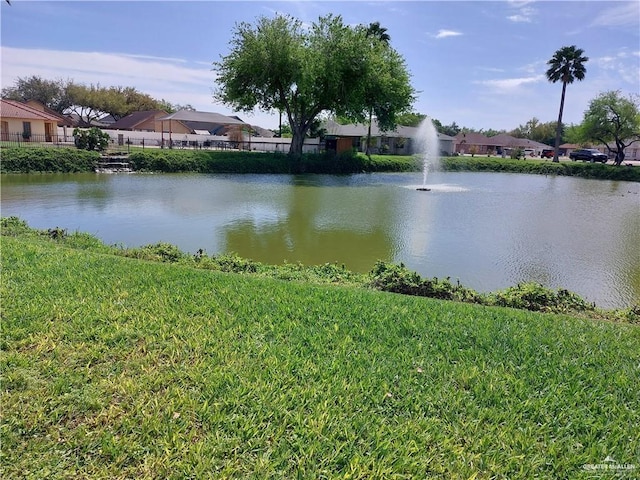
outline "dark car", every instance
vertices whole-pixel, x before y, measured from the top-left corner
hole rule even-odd
[[[552,149],[543,149],[540,156],[542,157],[540,158],[553,158],[554,156],[554,150]]]
[[[569,154],[570,159],[574,161],[579,160],[585,161],[606,163],[608,159],[607,155],[595,149],[579,149],[575,150]]]

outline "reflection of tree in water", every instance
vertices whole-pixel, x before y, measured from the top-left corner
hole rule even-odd
[[[225,250],[235,252],[241,256],[266,263],[279,264],[286,261],[290,263],[300,262],[306,265],[333,263],[343,264],[352,270],[365,272],[370,270],[377,260],[391,260],[394,251],[393,224],[397,215],[388,189],[372,187],[353,188],[302,186],[292,186],[279,204],[268,207],[283,210],[272,222],[259,222],[253,219],[242,220],[226,227],[225,236]]]

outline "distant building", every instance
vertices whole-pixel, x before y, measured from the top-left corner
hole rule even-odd
[[[0,99],[0,137],[2,141],[24,141],[55,142],[58,140],[57,133],[58,122],[62,120],[59,115],[50,114],[43,109],[35,108],[22,102],[4,99]]]
[[[507,134],[501,134],[490,137],[474,132],[460,132],[454,137],[455,145],[455,152],[461,154],[496,155],[508,154],[514,149],[522,149],[530,156],[539,156],[542,150],[553,148],[551,146],[531,140],[522,138],[517,138]]]
[[[251,126],[236,117],[232,117],[213,112],[201,112],[189,110],[182,110],[168,115],[162,116],[157,119],[160,123],[160,129],[155,130],[167,133],[195,133],[199,132],[214,135],[219,135],[223,134],[224,130],[231,126],[245,126],[249,128]]]
[[[371,153],[385,153],[403,155],[409,155],[416,152],[416,139],[418,135],[418,127],[403,126],[399,125],[392,131],[381,131],[375,121],[371,127]],[[368,124],[352,124],[342,125],[330,119],[324,124],[325,134],[325,142],[327,150],[334,150],[339,153],[354,148],[362,152],[366,152],[366,141],[368,134]],[[453,151],[453,137],[438,133],[439,147],[441,155],[451,155]]]

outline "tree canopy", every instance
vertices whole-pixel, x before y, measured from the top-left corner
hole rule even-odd
[[[553,144],[555,140],[555,131],[557,126],[556,122],[541,122],[538,118],[534,117],[524,125],[520,125],[509,133],[511,135],[518,138],[524,138],[549,145]],[[561,136],[564,131],[564,125],[561,125]]]
[[[71,80],[47,80],[35,75],[28,77],[21,77],[17,79],[14,86],[2,88],[2,98],[19,101],[25,101],[34,100],[38,101],[47,107],[61,114],[65,112],[73,103],[68,90],[73,83]]]
[[[132,87],[113,86],[109,87],[103,87],[99,85],[85,85],[76,83],[71,80],[49,80],[36,76],[32,76],[17,79],[14,86],[2,88],[2,98],[23,101],[36,100],[60,114],[76,113],[80,122],[88,126],[94,121],[109,113],[117,120],[136,111],[162,109],[168,102],[158,101]]]
[[[279,15],[273,18],[260,17],[255,25],[244,23],[237,25],[230,42],[231,52],[213,65],[218,75],[215,98],[237,110],[250,112],[257,108],[266,111],[278,110],[285,113],[293,135],[290,153],[296,156],[301,155],[305,135],[318,115],[323,112],[357,121],[365,121],[372,108],[381,128],[395,127],[396,114],[408,109],[413,99],[413,90],[409,83],[409,76],[403,58],[391,48],[369,38],[365,26],[350,27],[344,24],[340,16],[326,15],[305,29],[300,21],[289,16]]]
[[[581,129],[584,139],[597,141],[607,146],[609,151],[616,154],[615,164],[620,165],[623,161],[625,156],[624,149],[634,143],[640,141],[640,104],[638,96],[630,96],[625,98],[620,91],[609,91],[601,94],[591,101],[585,114]],[[616,147],[611,147],[612,142]]]

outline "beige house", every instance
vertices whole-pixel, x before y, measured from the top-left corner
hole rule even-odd
[[[454,138],[456,153],[462,154],[495,155],[507,154],[513,149],[519,148],[524,150],[528,156],[539,156],[542,150],[554,148],[548,145],[528,139],[514,137],[504,133],[489,137],[480,133],[472,132],[460,132]]]
[[[57,127],[60,120],[60,117],[21,102],[4,99],[0,99],[0,120],[1,124],[0,133],[0,137],[2,141],[24,141],[53,142],[57,141]]]
[[[415,153],[414,144],[418,135],[418,127],[414,127],[398,125],[393,131],[382,131],[374,120],[371,129],[371,153],[385,153],[403,155],[409,155]],[[368,125],[362,124],[352,124],[342,125],[332,120],[324,122],[326,148],[340,153],[348,150],[355,149],[362,152],[366,151],[366,141],[368,134]],[[441,155],[451,155],[453,151],[453,137],[438,133],[439,150]]]

